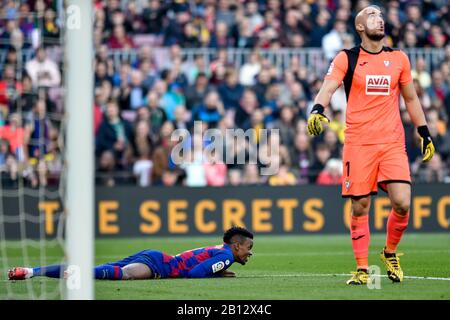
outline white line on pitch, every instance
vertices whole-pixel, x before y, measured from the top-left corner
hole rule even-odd
[[[247,276],[239,276],[236,278],[273,278],[280,277],[278,278],[289,277],[322,277],[351,276],[351,274],[324,274],[320,273],[316,274],[312,273],[300,273],[296,274],[262,274],[258,275],[258,274]],[[450,278],[438,277],[411,276],[404,276],[405,279],[424,280],[450,281]],[[371,275],[374,276],[381,277],[385,278],[388,275]],[[10,280],[0,280],[0,282],[7,282]]]
[[[351,274],[325,274],[303,273],[301,274],[269,274],[253,275],[248,277],[248,278],[255,277],[255,278],[260,277],[264,278],[277,277],[317,277],[338,276],[351,276]],[[404,276],[405,279],[429,280],[450,281],[450,278],[439,277],[435,277],[413,276]],[[372,275],[370,276],[387,277],[387,275],[386,275]]]

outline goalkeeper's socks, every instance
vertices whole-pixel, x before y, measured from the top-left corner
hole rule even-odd
[[[123,276],[122,268],[118,266],[105,265],[102,265],[95,267],[94,272],[95,270],[95,279],[102,279],[117,280],[121,280]]]
[[[63,276],[62,269],[64,269],[64,266],[60,265],[49,265],[51,266],[37,267],[32,269],[32,276],[44,276],[52,278],[62,278]]]
[[[369,220],[369,216],[367,215],[365,216],[358,216],[360,217],[352,216],[351,219],[351,233],[352,245],[358,269],[368,269],[368,251],[370,239]]]
[[[387,225],[386,247],[385,252],[390,253],[395,253],[398,245],[406,228],[407,228],[409,216],[409,211],[406,215],[402,216],[397,213],[393,210],[392,210],[388,218]]]

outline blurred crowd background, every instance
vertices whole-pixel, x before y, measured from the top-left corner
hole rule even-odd
[[[448,129],[450,110],[450,3],[446,0],[406,1],[290,0],[168,0],[94,0],[95,93],[93,114],[95,126],[96,184],[100,186],[135,185],[144,186],[185,186],[339,184],[342,180],[342,144],[344,140],[346,97],[342,87],[334,96],[327,114],[332,121],[323,135],[314,139],[306,134],[306,119],[330,61],[339,50],[360,44],[353,26],[355,14],[370,3],[383,7],[386,29],[385,45],[404,49],[411,57],[414,84],[425,112],[438,153],[427,165],[421,164],[420,141],[401,100],[400,106],[406,134],[406,144],[413,180],[417,182],[450,182],[450,133]],[[3,187],[58,186],[64,166],[64,18],[63,1],[47,0],[2,0],[0,14],[0,166]],[[240,144],[227,135],[227,129],[254,129],[251,140],[263,150],[271,146],[260,137],[261,129],[279,129],[280,136],[270,135],[269,142],[279,144],[279,156],[269,159],[281,168],[271,176],[260,175],[266,162],[239,164],[206,159],[193,150],[187,152],[187,160],[181,165],[174,163],[170,153],[177,142],[169,139],[175,129],[192,130],[195,121],[200,121],[203,129],[216,128],[223,133],[227,158],[248,157],[249,144]],[[187,140],[187,150],[196,141],[206,147],[210,142],[199,133]]]

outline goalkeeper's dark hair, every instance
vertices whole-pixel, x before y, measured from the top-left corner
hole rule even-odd
[[[246,229],[241,227],[233,226],[225,232],[223,238],[223,242],[227,244],[232,244],[232,240],[235,236],[236,240],[240,243],[243,243],[246,239],[247,238],[253,239],[253,234],[249,231]]]

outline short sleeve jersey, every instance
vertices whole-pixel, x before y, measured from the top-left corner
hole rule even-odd
[[[345,143],[354,145],[377,144],[404,141],[404,131],[400,117],[399,102],[400,86],[406,85],[412,81],[410,64],[408,58],[404,52],[385,47],[378,53],[370,53],[359,46],[348,50],[339,52],[329,67],[325,80],[334,80],[340,83],[344,82],[347,98]],[[349,59],[353,59],[354,62],[349,64]]]

